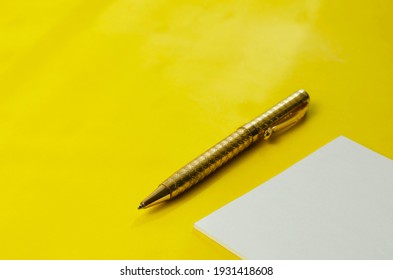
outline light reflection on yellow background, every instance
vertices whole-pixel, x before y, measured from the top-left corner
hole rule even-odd
[[[392,20],[389,12],[393,7],[389,1],[150,1],[42,1],[38,3],[20,0],[1,4],[0,13],[0,238],[0,259],[229,259],[238,258],[193,229],[194,222],[276,175],[337,136],[344,135],[388,157],[393,158],[392,51]],[[310,112],[305,122],[267,143],[260,143],[179,199],[153,209],[136,211],[139,202],[170,174],[241,125],[300,88],[308,90],[311,97]]]

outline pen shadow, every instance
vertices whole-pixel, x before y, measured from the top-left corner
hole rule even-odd
[[[176,209],[176,207],[174,208],[171,202],[173,202],[178,199],[176,198],[174,199],[169,201],[165,203],[159,204],[147,209],[145,209],[139,210],[141,215],[138,215],[133,221],[131,225],[132,228],[137,228],[144,225],[151,223],[169,214],[174,210]],[[146,217],[147,216],[150,218],[146,219]]]
[[[305,121],[310,113],[313,114],[314,110],[308,112],[304,118],[294,125],[282,131],[276,133],[269,140],[265,141],[261,139],[242,152],[234,158],[229,162],[222,166],[192,187],[183,193],[176,197],[172,199],[161,204],[156,205],[152,207],[141,211],[146,211],[146,215],[153,216],[158,216],[158,214],[162,215],[162,214],[166,215],[180,207],[183,204],[179,204],[195,196],[197,192],[199,196],[203,190],[210,186],[221,179],[225,176],[228,168],[236,168],[236,166],[243,164],[251,154],[260,149],[261,149],[261,146],[268,145],[275,145],[280,143],[281,134],[289,135],[299,128],[303,126]],[[143,221],[142,223],[147,222]]]

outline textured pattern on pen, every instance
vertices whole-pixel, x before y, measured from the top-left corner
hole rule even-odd
[[[245,149],[261,137],[267,138],[271,135],[272,127],[277,123],[290,118],[295,109],[304,106],[308,101],[308,95],[305,91],[300,90],[275,106],[268,111],[243,126],[207,151],[189,163],[166,180],[161,184],[168,188],[171,192],[171,197],[175,197],[197,183]]]
[[[243,126],[245,128],[249,130],[253,137],[254,142],[261,137],[268,138],[267,131],[268,128],[274,126],[278,121],[282,122],[287,119],[290,119],[295,111],[296,108],[304,106],[305,103],[308,103],[309,97],[307,93],[303,90],[300,90],[295,93],[281,102],[276,105],[269,110],[248,123]]]
[[[162,183],[164,185],[168,187],[172,192],[172,196],[175,196],[189,188],[207,176],[215,170],[230,160],[246,148],[252,143],[252,137],[249,131],[244,128],[239,128],[238,130],[186,165]]]

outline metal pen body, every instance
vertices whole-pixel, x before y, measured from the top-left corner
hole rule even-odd
[[[186,165],[160,184],[159,188],[144,200],[141,204],[139,208],[146,208],[177,196],[191,187],[219,168],[248,147],[254,142],[261,138],[269,138],[274,131],[276,127],[287,126],[297,122],[306,112],[309,99],[308,93],[301,89],[266,112],[241,127],[224,139]],[[296,113],[302,110],[305,112],[298,115]]]

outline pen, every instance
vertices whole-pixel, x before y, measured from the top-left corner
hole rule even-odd
[[[172,175],[158,186],[154,191],[141,202],[138,209],[143,209],[155,205],[173,198],[190,188],[230,160],[260,138],[269,139],[274,132],[285,130],[299,121],[307,112],[309,100],[309,94],[304,90],[299,90],[294,93],[258,117],[242,126],[226,138],[189,163]]]

